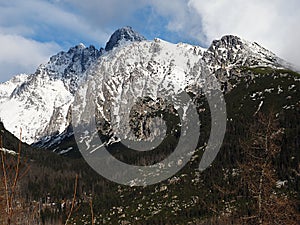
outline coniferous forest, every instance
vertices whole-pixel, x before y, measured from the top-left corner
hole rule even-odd
[[[204,108],[199,115],[201,126],[198,147],[190,162],[178,173],[162,183],[143,187],[131,187],[116,184],[98,175],[82,158],[78,150],[62,156],[47,149],[30,146],[20,141],[6,130],[1,122],[0,126],[1,142],[0,223],[5,224],[145,224],[153,225],[176,224],[300,224],[300,205],[299,200],[300,182],[299,178],[300,170],[300,82],[294,82],[295,78],[299,79],[299,74],[289,71],[283,71],[264,68],[241,68],[244,77],[232,91],[224,94],[227,107],[227,125],[225,137],[221,149],[212,165],[202,173],[197,169],[210,132],[210,112],[205,96],[194,98],[198,106]],[[179,134],[171,131],[162,144],[154,151],[143,154],[137,154],[118,144],[110,146],[111,154],[122,161],[137,165],[143,165],[159,161],[169,155],[176,146]],[[69,137],[61,143],[61,147],[72,146],[76,149],[75,137]],[[169,121],[169,126],[174,128],[179,121],[176,117],[167,114],[163,117]],[[264,91],[270,88],[281,86],[282,94]],[[254,99],[251,93],[262,92],[261,98]],[[256,111],[262,98],[264,103],[259,112]],[[5,149],[13,150],[16,154],[10,154]],[[253,79],[248,79],[253,74],[258,75]]]

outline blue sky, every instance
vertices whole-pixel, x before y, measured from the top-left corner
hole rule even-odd
[[[129,25],[149,39],[158,37],[174,43],[183,42],[200,45],[207,48],[213,39],[217,39],[226,34],[234,34],[250,41],[255,41],[287,60],[293,63],[300,68],[300,33],[299,29],[300,15],[300,2],[296,0],[254,0],[250,1],[238,0],[112,0],[11,0],[0,0],[0,82],[8,80],[14,75],[21,73],[33,73],[39,64],[46,62],[50,56],[62,50],[67,50],[78,43],[91,44],[98,48],[104,47],[110,35],[118,28]]]

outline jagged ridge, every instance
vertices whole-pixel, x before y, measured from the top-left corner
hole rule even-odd
[[[164,73],[182,65],[172,65],[173,59],[177,59],[175,55],[171,56],[165,48],[166,42],[158,39],[148,43],[143,36],[133,31],[131,27],[126,27],[118,30],[112,35],[105,48],[99,50],[92,46],[86,47],[82,44],[72,47],[68,52],[61,52],[56,55],[51,57],[48,63],[41,65],[34,74],[20,78],[17,77],[5,83],[0,85],[0,116],[8,130],[18,136],[20,126],[24,131],[23,140],[30,144],[38,141],[44,138],[48,139],[55,134],[60,134],[70,125],[70,106],[74,99],[74,95],[81,82],[85,79],[87,70],[101,58],[104,52],[116,48],[120,48],[124,43],[135,42],[134,45],[142,50],[126,57],[136,62],[143,61],[143,57],[142,53],[148,45],[152,46],[150,49],[157,58],[156,60],[143,64],[141,69],[149,73],[158,78]],[[223,84],[227,82],[232,74],[233,68],[244,66],[266,66],[276,68],[281,68],[285,66],[284,61],[278,58],[274,54],[255,43],[251,43],[234,36],[229,35],[223,37],[219,40],[215,40],[207,50],[200,47],[194,46],[187,44],[177,44],[182,50],[182,55],[191,55],[190,60],[194,61],[203,60],[207,65],[212,73],[219,74],[218,78]],[[170,79],[163,82],[166,87],[174,81],[173,87],[178,86],[175,80]],[[109,58],[114,56],[109,51],[105,56]],[[180,76],[178,82],[180,88],[184,88],[184,84],[180,84]],[[115,88],[107,85],[107,89]],[[10,115],[14,115],[13,119]]]

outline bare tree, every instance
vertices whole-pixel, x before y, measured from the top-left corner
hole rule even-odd
[[[89,204],[91,213],[91,224],[94,225],[95,224],[95,220],[93,206],[93,197],[91,196],[89,200]]]
[[[73,198],[70,210],[68,214],[68,216],[65,222],[65,225],[67,225],[68,224],[72,214],[74,210],[76,198],[77,192],[78,180],[78,176],[77,174],[75,180],[74,189]]]
[[[256,122],[251,126],[248,141],[242,143],[243,153],[243,159],[239,164],[242,182],[248,191],[245,197],[254,201],[256,207],[253,208],[251,213],[245,217],[241,218],[241,223],[254,224],[299,224],[299,215],[296,210],[293,202],[286,193],[281,193],[279,189],[276,188],[276,183],[278,179],[275,166],[274,165],[274,161],[281,151],[280,143],[285,129],[279,128],[279,124],[274,113],[271,113],[267,116],[262,114],[258,114]]]
[[[20,139],[17,153],[12,155],[8,153],[10,151],[3,148],[3,144],[2,135],[0,138],[1,160],[1,168],[2,172],[1,177],[2,181],[0,186],[2,195],[0,198],[1,214],[2,223],[9,225],[11,224],[15,224],[19,223],[20,218],[16,215],[22,215],[21,209],[22,210],[21,204],[23,204],[19,195],[19,184],[21,179],[26,175],[30,167],[21,167],[22,161],[21,162],[22,136],[22,131],[20,128]]]

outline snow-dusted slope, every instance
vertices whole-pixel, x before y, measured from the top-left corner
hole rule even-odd
[[[21,75],[17,75],[10,80],[4,83],[0,83],[0,102],[2,102],[8,99],[15,89],[16,88],[18,87],[26,81],[28,77],[28,75],[24,74],[19,74]]]
[[[19,136],[20,128],[23,128],[23,139],[26,143],[31,144],[46,136],[51,136],[55,134],[63,132],[69,124],[69,109],[74,97],[74,95],[79,85],[85,78],[85,72],[105,51],[102,47],[99,51],[93,46],[85,47],[83,43],[71,48],[66,52],[60,52],[56,55],[52,56],[48,62],[39,66],[35,73],[31,75],[19,75],[4,83],[0,84],[0,117],[7,129],[16,136]],[[118,30],[111,37],[107,45],[113,48],[130,41],[139,41],[142,37],[133,31],[132,28],[126,27]]]
[[[61,52],[56,55],[51,57],[49,62],[47,64],[40,66],[37,72],[40,71],[45,71],[51,78],[56,79],[62,80],[67,90],[73,94],[76,90],[79,84],[81,83],[85,76],[85,72],[93,62],[98,59],[99,56],[103,53],[103,49],[98,50],[93,46],[85,47],[82,43],[76,46],[71,48],[66,52]]]
[[[73,99],[73,95],[77,87],[83,78],[86,70],[99,57],[100,52],[92,46],[87,48],[81,44],[73,47],[67,52],[61,52],[51,57],[48,63],[39,66],[35,73],[29,76],[18,76],[7,82],[0,85],[0,89],[2,94],[0,109],[0,115],[1,119],[9,131],[18,137],[21,127],[23,130],[23,141],[30,144],[47,135],[51,135],[57,132],[63,132],[68,125],[68,110]]]
[[[30,144],[47,134],[51,134],[57,131],[61,132],[65,129],[66,123],[66,117],[69,106],[72,100],[72,96],[66,89],[63,82],[60,80],[51,80],[49,76],[43,76],[41,79],[41,75],[33,75],[30,80],[21,87],[26,88],[26,91],[18,92],[19,86],[16,90],[7,100],[1,103],[0,113],[2,121],[10,132],[17,136],[18,136],[21,127],[23,130],[23,141],[24,141]],[[55,124],[50,125],[51,118],[55,119]]]
[[[243,66],[260,66],[283,67],[284,61],[278,58],[274,54],[255,43],[251,43],[234,36],[225,36],[220,40],[213,41],[212,45],[207,50],[200,47],[182,43],[175,46],[181,54],[173,54],[169,47],[173,44],[157,39],[153,41],[145,41],[144,37],[134,31],[129,26],[118,30],[112,35],[105,48],[98,50],[94,46],[86,47],[82,44],[77,45],[66,52],[61,52],[50,58],[49,62],[40,66],[34,74],[17,76],[9,81],[0,85],[0,117],[7,129],[15,135],[19,136],[19,129],[23,128],[23,141],[31,144],[51,135],[62,133],[70,123],[70,107],[74,99],[74,95],[80,83],[86,79],[86,74],[93,65],[100,60],[109,62],[114,61],[116,68],[111,68],[111,75],[103,77],[103,101],[110,99],[116,106],[121,92],[129,98],[135,91],[142,90],[145,85],[150,86],[151,94],[155,94],[162,87],[176,92],[190,85],[198,79],[191,72],[191,66],[200,60],[209,68],[212,73],[224,68],[229,76],[231,68]],[[118,60],[127,61],[122,67],[125,72],[115,71],[120,65]],[[124,47],[126,54],[117,50]],[[102,115],[106,114],[103,108]],[[118,108],[116,114],[120,113]]]
[[[264,48],[255,42],[250,42],[242,39],[236,36],[228,35],[223,37],[219,40],[214,40],[211,45],[204,54],[203,60],[210,66],[213,71],[219,68],[225,68],[230,69],[234,67],[247,66],[251,67],[260,66],[267,66],[279,68],[285,67],[289,65],[270,51]]]
[[[151,109],[159,106],[166,109],[166,102],[158,100],[170,96],[174,96],[184,91],[186,88],[203,84],[206,77],[209,81],[209,70],[201,59],[203,52],[202,48],[185,44],[173,44],[156,38],[154,41],[148,41],[136,42],[126,46],[114,50],[109,54],[102,56],[88,74],[94,79],[80,90],[81,96],[79,102],[91,100],[93,93],[99,93],[99,96],[94,96],[98,103],[97,106],[98,111],[97,118],[99,122],[99,129],[104,134],[109,136],[112,130],[107,130],[107,124],[112,124],[113,133],[119,138],[120,137],[133,140],[134,136],[128,124],[127,118],[131,118],[132,122],[142,128],[141,121],[130,116],[131,106],[134,106],[139,113],[138,119],[150,113]],[[147,107],[144,105],[137,105],[138,100],[145,97],[150,98],[155,101],[151,107]],[[144,127],[150,128],[154,121],[150,119],[144,122]],[[138,138],[148,138],[139,132]],[[79,108],[85,113],[87,108]],[[152,132],[158,134],[159,130],[157,129]],[[156,121],[156,125],[160,125],[160,121]],[[89,104],[82,104],[88,108]],[[92,86],[97,88],[94,92]],[[88,116],[87,121],[91,118]],[[73,113],[78,113],[73,110]],[[86,119],[81,120],[86,122]],[[116,137],[112,137],[112,140]]]

